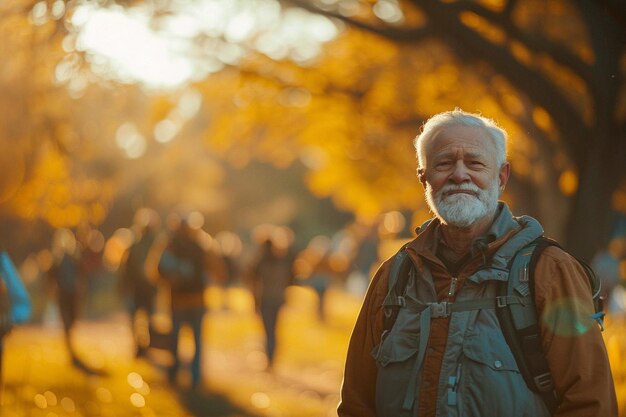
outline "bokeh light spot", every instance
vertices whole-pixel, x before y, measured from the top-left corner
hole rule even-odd
[[[570,170],[566,170],[560,175],[559,180],[559,187],[562,193],[567,196],[571,196],[577,191],[578,187],[578,176],[574,171]]]
[[[52,392],[51,391],[47,391],[43,394],[49,406],[55,406],[57,403],[57,399],[56,395]]]
[[[47,401],[44,395],[40,394],[36,394],[34,398],[35,405],[40,408],[43,409],[47,408]]]
[[[106,403],[110,403],[114,400],[113,399],[111,391],[106,388],[102,387],[98,387],[96,391],[96,396],[100,402]]]
[[[72,399],[68,397],[64,397],[61,401],[61,407],[67,412],[75,412],[76,410],[75,404],[73,400]]]
[[[127,380],[130,386],[136,389],[140,388],[143,384],[143,380],[142,376],[135,372],[128,373]]]
[[[145,406],[146,402],[144,396],[138,393],[133,393],[130,397],[130,401],[132,405],[138,408],[146,407]]]
[[[251,395],[251,401],[252,405],[256,408],[263,409],[270,407],[271,401],[268,395],[264,393],[260,392],[257,392]]]

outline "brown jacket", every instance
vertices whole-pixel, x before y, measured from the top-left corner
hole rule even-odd
[[[536,266],[535,273],[536,279],[535,298],[545,352],[561,403],[554,416],[564,417],[617,416],[617,408],[614,388],[606,351],[600,331],[595,325],[582,334],[571,334],[571,318],[557,313],[563,305],[577,314],[592,310],[589,283],[581,266],[567,253],[555,247],[549,247],[543,253]],[[379,342],[383,327],[383,315],[382,304],[386,295],[391,261],[387,260],[374,276],[367,293],[350,341],[338,413],[340,417],[376,417],[375,394],[377,365],[370,353]],[[427,351],[422,368],[418,412],[418,417],[434,417],[436,413],[438,384],[447,338],[450,318],[432,320]],[[452,276],[437,255],[437,238],[439,223],[435,220],[419,234],[417,238],[408,245],[407,251],[416,264],[426,263],[431,271],[439,300],[446,296]],[[460,284],[483,264],[482,256],[478,254],[466,262],[457,273]],[[487,258],[518,232],[519,228],[511,228],[487,245],[486,253]]]

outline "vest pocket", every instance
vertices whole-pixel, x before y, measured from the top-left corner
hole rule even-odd
[[[380,366],[386,367],[391,363],[403,362],[415,354],[419,346],[419,342],[418,335],[400,334],[396,334],[390,333],[372,350],[371,354]]]
[[[494,330],[484,329],[480,334],[468,334],[463,341],[463,374],[458,382],[458,408],[461,416],[482,416],[486,415],[520,417],[537,417],[545,415],[543,408],[537,401],[535,394],[527,387],[514,358],[501,332]]]
[[[465,338],[463,345],[463,352],[466,357],[489,368],[493,371],[514,371],[519,372],[516,362],[508,346],[502,336],[499,337],[495,331],[484,331],[482,335],[470,335]]]
[[[373,350],[371,354],[378,364],[378,371],[376,385],[376,405],[378,417],[404,417],[412,416],[411,410],[404,410],[403,405],[407,392],[407,387],[411,386],[410,381],[415,377],[415,363],[419,346],[419,334],[389,333]]]

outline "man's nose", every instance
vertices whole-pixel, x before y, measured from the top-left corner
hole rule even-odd
[[[467,167],[462,159],[456,162],[451,177],[450,175],[450,180],[454,183],[462,183],[471,181]]]

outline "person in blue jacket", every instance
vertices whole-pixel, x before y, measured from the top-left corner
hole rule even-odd
[[[31,300],[19,274],[6,250],[0,247],[0,384],[2,381],[2,366],[3,342],[4,338],[15,324],[21,324],[25,322],[30,318],[32,310]],[[3,390],[0,389],[0,396]]]

